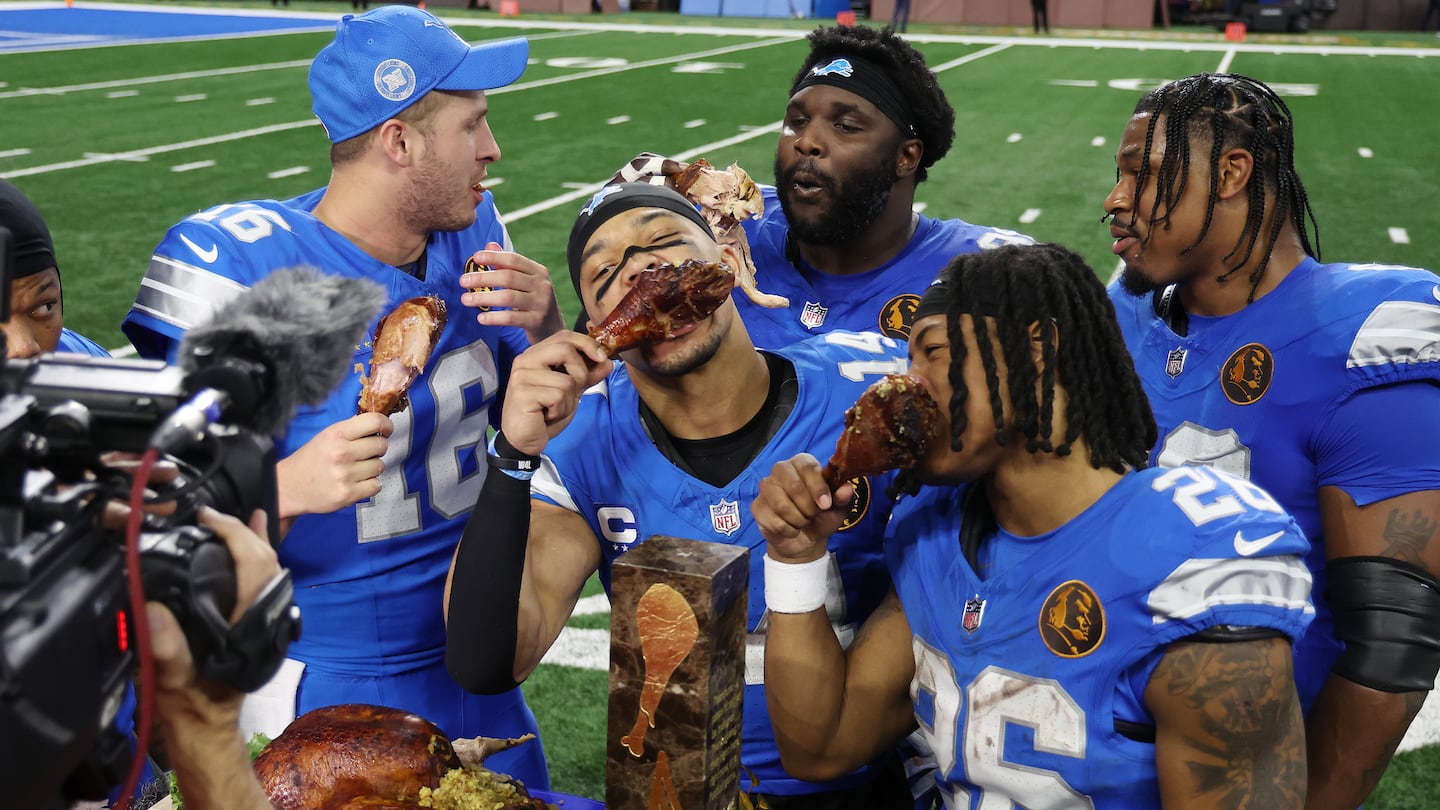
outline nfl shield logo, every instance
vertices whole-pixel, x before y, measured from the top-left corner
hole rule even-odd
[[[738,501],[726,501],[722,499],[721,503],[709,505],[712,522],[712,526],[715,531],[729,536],[740,529]]]
[[[817,302],[806,302],[803,309],[800,319],[801,323],[809,329],[813,329],[819,327],[824,321],[828,311],[827,307],[822,306]]]
[[[1182,373],[1187,352],[1184,348],[1176,348],[1168,353],[1165,369],[1169,377],[1176,378]]]
[[[961,625],[963,629],[970,633],[974,633],[979,627],[983,618],[986,602],[976,594],[974,598],[967,600],[964,605]]]

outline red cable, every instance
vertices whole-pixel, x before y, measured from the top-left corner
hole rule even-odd
[[[129,810],[148,753],[154,710],[155,690],[150,632],[145,606],[139,551],[139,534],[144,515],[143,509],[145,492],[150,473],[158,460],[158,450],[150,447],[144,454],[133,478],[126,529],[126,545],[125,550],[128,588],[135,638],[135,651],[139,664],[138,691],[139,717],[136,727],[136,750],[119,801],[118,810]]]

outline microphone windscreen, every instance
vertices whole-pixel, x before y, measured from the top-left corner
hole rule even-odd
[[[199,368],[223,364],[228,357],[263,365],[265,382],[257,392],[231,392],[233,398],[253,403],[254,414],[245,420],[247,427],[273,435],[282,433],[300,404],[314,405],[324,401],[351,367],[351,357],[387,298],[382,286],[364,279],[325,274],[314,268],[304,266],[275,271],[217,311],[211,321],[195,326],[184,336],[179,353],[180,366],[188,376]]]

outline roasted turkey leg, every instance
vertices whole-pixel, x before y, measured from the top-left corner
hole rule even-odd
[[[614,356],[643,342],[664,340],[674,336],[674,330],[703,321],[727,300],[735,283],[734,273],[725,264],[704,262],[691,259],[677,265],[666,264],[642,271],[636,282],[603,322],[588,333]]]
[[[871,385],[845,414],[845,427],[837,443],[835,453],[821,472],[832,491],[843,483],[859,476],[876,474],[894,469],[906,469],[917,463],[934,437],[940,423],[939,407],[919,378],[912,375],[891,374]]]

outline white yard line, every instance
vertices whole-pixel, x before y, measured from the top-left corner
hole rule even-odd
[[[279,69],[308,68],[311,59],[185,72],[52,87],[26,87],[0,92],[0,99],[39,95],[59,95],[68,93],[115,88],[132,88],[137,85],[143,85],[212,77],[239,75]]]
[[[91,154],[82,159],[25,168],[0,173],[0,178],[6,179],[44,174],[57,171],[119,161],[142,161],[151,156],[203,146],[234,141],[252,137],[320,125],[317,119],[278,124],[214,136],[119,153]]]
[[[1215,73],[1228,73],[1231,65],[1237,54],[1236,49],[1232,47],[1227,50],[1216,69]]]

